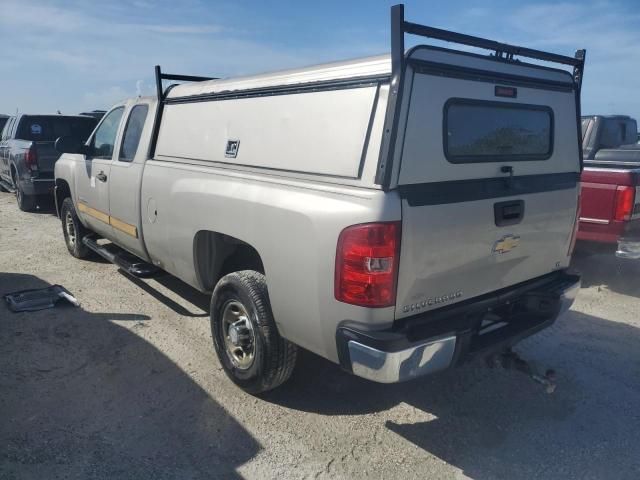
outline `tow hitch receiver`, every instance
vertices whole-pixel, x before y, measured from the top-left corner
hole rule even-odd
[[[503,352],[491,355],[486,358],[487,364],[490,368],[503,368],[507,370],[515,370],[523,373],[536,382],[544,386],[547,393],[552,394],[556,388],[556,375],[555,371],[551,369],[547,369],[544,374],[540,373],[533,362],[528,362],[520,357],[517,353],[510,349],[503,350]]]

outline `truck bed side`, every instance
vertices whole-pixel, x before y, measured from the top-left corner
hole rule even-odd
[[[633,220],[621,220],[615,218],[615,213],[618,191],[623,187],[633,187],[638,193],[640,182],[640,169],[607,168],[587,166],[582,173],[581,208],[580,223],[577,238],[581,240],[612,244],[616,244],[630,227],[630,222],[639,223],[634,219],[640,216],[640,195],[636,193]]]

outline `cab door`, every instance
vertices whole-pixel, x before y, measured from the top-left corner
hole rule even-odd
[[[76,180],[77,203],[76,208],[78,214],[91,230],[104,237],[111,238],[113,230],[110,223],[109,212],[109,185],[112,161],[124,110],[124,106],[118,106],[110,111],[103,119],[89,140],[88,151],[84,159],[84,168],[78,169]]]
[[[148,260],[142,239],[141,222],[140,188],[143,170],[147,155],[153,120],[153,116],[150,112],[151,108],[149,103],[138,101],[142,103],[135,104],[126,112],[126,118],[123,122],[124,128],[119,144],[118,151],[111,166],[111,171],[109,185],[110,211],[110,220],[113,231],[113,239],[117,244],[141,258]]]

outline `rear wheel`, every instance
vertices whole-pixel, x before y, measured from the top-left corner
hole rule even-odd
[[[255,271],[245,270],[227,275],[220,280],[213,293],[211,303],[211,327],[215,350],[226,374],[233,382],[248,393],[257,394],[273,389],[288,380],[294,368],[297,356],[297,347],[279,335],[271,310],[264,274]]]
[[[31,211],[35,209],[36,205],[36,196],[30,195],[25,194],[21,187],[16,174],[14,170],[12,177],[15,188],[16,199],[19,208],[23,211]]]
[[[71,198],[67,197],[63,201],[60,214],[62,223],[62,228],[66,246],[71,254],[77,258],[85,258],[89,253],[89,249],[81,241],[89,232],[81,223],[77,215]]]

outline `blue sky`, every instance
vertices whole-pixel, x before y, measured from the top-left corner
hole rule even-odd
[[[216,76],[230,76],[281,69],[387,52],[389,48],[389,8],[393,1],[366,1],[270,2],[189,0],[185,1],[120,0],[96,2],[70,0],[60,1],[0,0],[0,43],[2,50],[0,69],[0,112],[54,112],[75,113],[86,109],[105,108],[123,98],[153,91],[153,65],[160,64],[167,72]],[[487,0],[475,3],[450,0],[446,2],[406,1],[406,17],[412,21],[570,55],[578,48],[588,48],[583,95],[583,112],[588,113],[622,113],[640,117],[640,10],[636,0],[603,1],[595,0],[538,3],[502,0]]]

